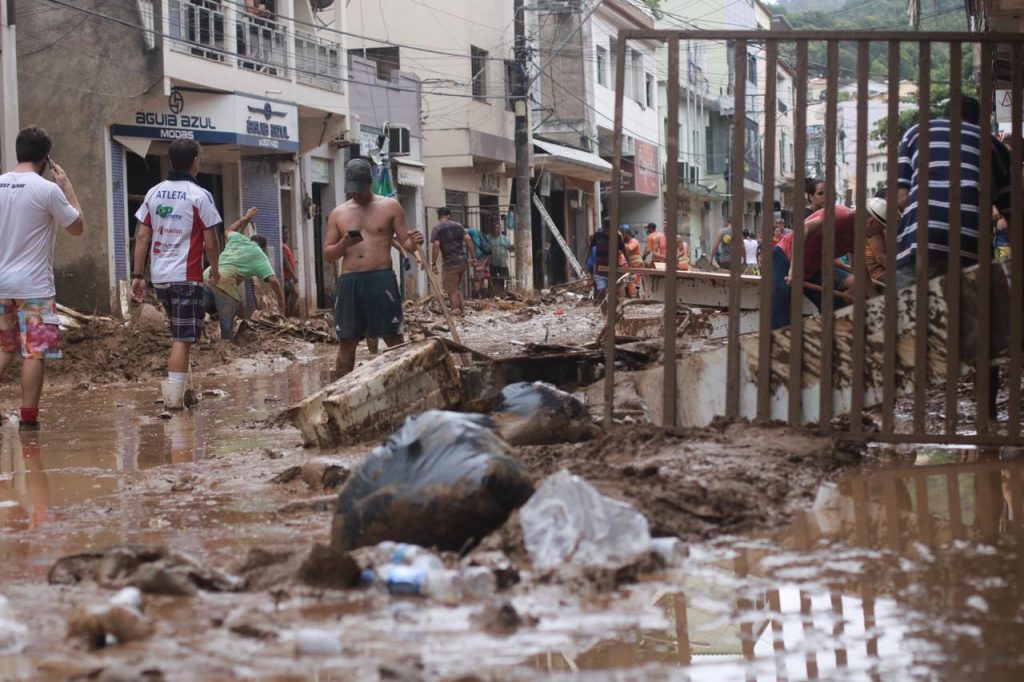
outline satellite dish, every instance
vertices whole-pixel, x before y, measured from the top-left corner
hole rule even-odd
[[[334,0],[309,0],[312,10],[318,12],[326,9],[333,5]]]

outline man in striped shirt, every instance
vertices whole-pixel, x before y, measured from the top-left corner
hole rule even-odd
[[[961,110],[960,217],[961,223],[960,266],[977,265],[979,257],[991,259],[994,252],[979,254],[980,240],[979,221],[980,211],[996,211],[1009,218],[1011,197],[1011,161],[1005,146],[994,136],[984,142],[992,147],[990,169],[981,169],[980,103],[974,98],[963,97]],[[951,121],[947,118],[933,121],[929,123],[928,230],[928,279],[944,275],[948,270],[951,183],[950,140]],[[897,238],[897,285],[900,290],[915,284],[918,219],[917,209],[920,202],[918,176],[919,127],[915,124],[902,138],[899,150],[899,205],[904,209]],[[1005,348],[1009,328],[997,321],[1002,316],[994,315],[990,329],[991,349]],[[999,384],[997,366],[989,367],[989,415],[996,416],[996,400]],[[969,338],[974,320],[967,316],[960,316],[960,338]],[[981,196],[981,184],[983,173],[988,175],[989,196]]]
[[[994,203],[1004,215],[1010,214],[1010,159],[1004,146],[993,136],[987,143],[992,146],[991,169],[980,169],[980,106],[976,99],[964,96],[962,108],[960,184],[961,208],[961,265],[968,266],[979,261],[979,210],[988,211]],[[939,276],[947,271],[949,246],[949,208],[951,179],[950,158],[950,119],[937,119],[929,123],[928,229],[928,277]],[[899,225],[897,255],[898,287],[913,285],[914,279],[918,224],[917,211],[920,201],[918,180],[919,128],[916,124],[902,138],[899,149],[899,202],[904,212]],[[988,174],[991,197],[981,197],[981,181],[983,173]],[[991,253],[981,256],[991,258]]]

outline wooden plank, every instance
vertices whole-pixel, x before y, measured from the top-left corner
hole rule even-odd
[[[774,230],[774,210],[763,210],[761,241],[765,251],[762,256],[761,271],[764,283],[760,290],[760,329],[766,330],[771,328],[772,267],[773,266],[772,241]],[[758,355],[761,365],[757,380],[758,387],[757,420],[764,422],[770,420],[770,364],[772,335],[768,334],[761,334]],[[768,77],[765,86],[765,139],[771,141],[776,140],[777,96],[777,77]],[[764,166],[766,173],[762,187],[775,188],[776,145],[771,143],[764,146]],[[767,66],[767,73],[772,74],[778,61],[778,42],[769,39],[766,43],[765,62]]]
[[[576,277],[580,278],[584,277],[584,272],[575,256],[570,249],[547,210],[539,196],[535,192],[532,197],[534,205],[540,214],[545,224],[557,243],[563,251]]]
[[[804,244],[804,211],[797,206],[792,227],[794,234],[793,245],[794,277],[792,281],[790,320],[789,330],[795,342],[789,343],[788,392],[789,404],[785,419],[789,424],[800,425],[802,408],[800,379],[803,361],[803,319],[797,306],[802,299]],[[806,87],[797,87],[794,119],[795,159],[805,159],[807,149],[806,112],[808,104]],[[800,39],[796,44],[796,76],[793,83],[805,83],[808,78],[808,42]],[[805,164],[798,162],[795,169],[795,192],[803,192],[805,183]]]
[[[613,127],[613,142],[614,146],[612,184],[609,212],[611,227],[609,237],[610,242],[609,246],[610,254],[616,254],[618,243],[618,228],[621,216],[621,205],[622,151],[624,111],[624,83],[626,48],[627,38],[620,38],[617,43],[616,55],[615,108]],[[607,334],[605,341],[605,392],[604,423],[607,429],[611,427],[614,404],[615,346],[615,334]],[[617,312],[617,257],[610,257],[609,282],[607,297],[607,329],[614,330]]]
[[[744,223],[744,208],[745,152],[747,131],[746,123],[747,40],[735,40],[734,51],[734,110],[730,169],[731,167],[732,195],[731,201],[732,215],[731,242],[728,246],[730,251],[729,326],[726,377],[726,417],[733,418],[739,416],[740,368],[739,328],[741,263],[744,259],[744,247],[742,235]]]
[[[674,266],[677,262],[678,228],[678,197],[679,113],[678,109],[679,95],[679,38],[671,38],[668,45],[668,55],[669,77],[667,85],[667,101],[671,104],[668,108],[667,140],[667,198],[666,261]],[[670,303],[676,300],[677,279],[669,276],[666,280],[665,295],[667,303],[664,307],[663,334],[663,356],[666,360],[663,367],[662,425],[669,428],[675,425],[678,382],[675,362],[676,352],[676,306]]]
[[[951,109],[950,154],[951,184],[949,216],[950,215],[949,262],[955,264],[960,262],[962,219],[960,208],[961,204],[962,128],[960,124],[962,103],[961,82],[961,44],[957,42],[950,45]],[[959,378],[957,371],[947,373],[945,409],[945,429],[947,434],[955,434],[957,430]],[[960,321],[961,280],[959,267],[950,267],[948,274],[947,298],[949,310],[949,324],[951,329],[959,329]],[[948,334],[947,357],[959,367],[960,334]]]

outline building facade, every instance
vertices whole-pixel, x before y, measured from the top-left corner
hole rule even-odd
[[[204,151],[198,180],[212,195],[227,224],[251,206],[257,206],[256,231],[267,238],[272,264],[282,276],[282,228],[289,228],[298,262],[300,306],[304,312],[323,306],[326,299],[325,265],[322,258],[322,219],[340,195],[342,151],[333,141],[348,128],[342,3],[330,4],[314,14],[308,3],[280,0],[271,11],[257,13],[241,3],[206,0],[151,0],[121,5],[85,0],[74,7],[54,7],[45,15],[19,6],[19,26],[30,39],[18,43],[21,120],[48,128],[54,138],[55,154],[75,183],[93,239],[86,248],[60,240],[54,257],[60,300],[85,308],[117,311],[125,283],[130,279],[135,221],[132,217],[149,187],[165,177],[169,168],[167,150],[172,140],[185,137],[203,143]],[[55,20],[82,27],[64,37],[59,48],[43,50],[36,44]],[[54,83],[52,88],[25,88],[24,83]]]
[[[423,201],[425,208],[420,226],[427,230],[436,220],[435,209],[447,205],[452,209],[454,218],[469,227],[491,226],[508,218],[511,179],[514,174],[513,114],[509,94],[510,63],[513,57],[513,8],[511,2],[455,0],[444,3],[428,3],[411,0],[393,0],[383,9],[363,3],[351,3],[347,5],[348,21],[354,34],[348,47],[361,56],[417,77],[421,83],[421,160],[424,165]]]

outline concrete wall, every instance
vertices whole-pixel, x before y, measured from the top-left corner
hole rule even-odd
[[[80,197],[87,233],[77,238],[62,234],[58,237],[55,252],[55,280],[59,302],[85,309],[110,310],[111,272],[109,265],[111,218],[109,211],[110,186],[106,163],[110,144],[105,125],[123,112],[131,110],[161,88],[160,37],[155,50],[146,50],[143,33],[57,5],[48,5],[46,12],[40,12],[36,3],[19,3],[17,7],[19,97],[21,126],[36,124],[47,129],[54,141],[53,158],[65,168]],[[76,0],[76,7],[97,12],[139,26],[139,14],[135,3],[112,3],[101,0]]]

